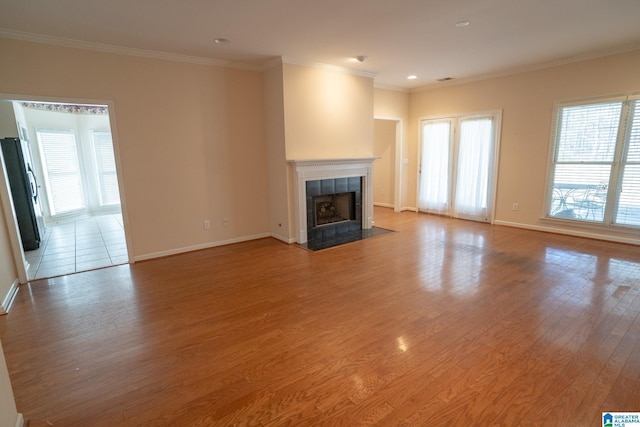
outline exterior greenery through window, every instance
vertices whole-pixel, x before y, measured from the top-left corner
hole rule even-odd
[[[597,101],[557,105],[555,111],[547,205],[547,217],[607,225],[630,226],[640,227],[640,95]]]

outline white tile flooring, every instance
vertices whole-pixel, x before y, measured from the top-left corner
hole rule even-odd
[[[42,242],[39,249],[25,252],[25,258],[29,264],[27,275],[29,280],[53,277],[83,271],[127,263],[128,259],[122,218],[120,214],[112,215],[98,215],[77,220],[57,223],[48,225]]]

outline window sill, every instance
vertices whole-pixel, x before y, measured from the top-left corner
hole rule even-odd
[[[609,225],[595,222],[549,217],[541,217],[540,220],[542,223],[559,226],[575,228],[580,228],[599,231],[603,231],[629,235],[640,236],[640,227],[633,226]]]

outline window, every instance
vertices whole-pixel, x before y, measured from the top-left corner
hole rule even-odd
[[[111,132],[106,132],[92,131],[91,134],[97,172],[99,189],[100,201],[100,206],[119,205],[120,201],[113,148],[112,143]]]
[[[555,110],[547,204],[547,217],[607,225],[640,226],[640,97],[626,97],[601,101],[558,105]]]
[[[421,162],[418,203],[420,211],[449,215],[455,217],[487,222],[491,221],[491,207],[494,191],[494,157],[497,152],[499,113],[472,115],[422,121],[421,132]]]
[[[52,216],[67,213],[85,208],[84,196],[75,135],[72,131],[52,130],[38,130],[37,135],[43,161],[49,208]]]

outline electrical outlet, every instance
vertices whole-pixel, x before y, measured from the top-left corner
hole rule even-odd
[[[210,221],[208,220],[204,220],[203,225],[204,229],[206,230],[210,229]]]
[[[513,203],[512,208],[513,211],[518,211],[519,209],[519,203]]]

